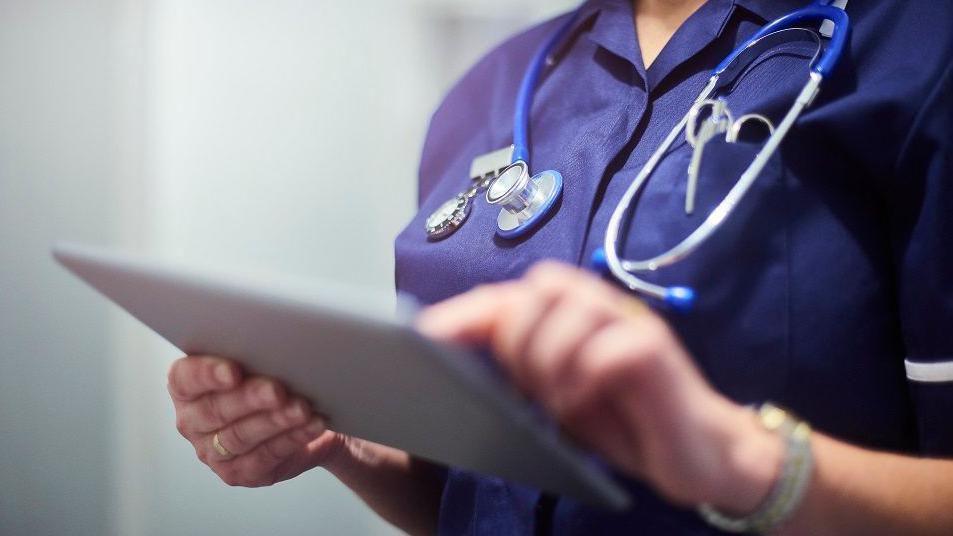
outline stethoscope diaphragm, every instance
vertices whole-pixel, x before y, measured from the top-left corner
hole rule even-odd
[[[517,161],[505,169],[488,187],[486,197],[489,204],[502,206],[497,221],[498,226],[497,234],[504,238],[515,238],[529,231],[551,211],[562,192],[562,177],[557,171],[548,170],[531,177],[527,164],[522,161]]]

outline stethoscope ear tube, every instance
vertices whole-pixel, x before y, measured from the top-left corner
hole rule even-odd
[[[529,138],[529,124],[534,95],[543,71],[547,65],[549,56],[560,42],[564,40],[578,17],[578,11],[568,17],[562,25],[536,53],[531,62],[530,67],[524,75],[519,87],[515,107],[513,129],[513,144],[514,148],[513,163],[520,161],[530,163]]]
[[[658,299],[664,304],[673,310],[681,313],[688,312],[693,308],[695,300],[695,293],[693,289],[689,287],[677,286],[671,287],[658,287],[663,289],[660,294],[647,294]],[[590,260],[590,265],[593,271],[603,275],[611,275],[611,271],[609,267],[606,255],[606,250],[603,248],[597,248],[593,253]]]
[[[805,34],[817,45],[808,81],[780,124],[771,133],[771,123],[766,117],[755,114],[746,115],[728,131],[728,141],[734,140],[743,124],[749,119],[762,121],[768,126],[769,138],[727,195],[691,234],[670,250],[646,260],[628,260],[619,257],[621,226],[634,209],[636,199],[657,166],[687,125],[691,111],[672,130],[652,155],[623,194],[608,222],[604,244],[593,256],[593,267],[611,275],[631,290],[656,299],[677,311],[687,311],[694,305],[695,293],[692,288],[680,286],[661,286],[642,279],[634,273],[650,272],[679,261],[694,251],[720,227],[759,175],[802,111],[812,103],[824,78],[832,71],[847,45],[850,31],[849,18],[843,10],[820,1],[791,13],[764,26],[716,67],[692,108],[731,84],[747,65],[765,51],[792,35]],[[529,120],[535,91],[553,50],[568,34],[579,15],[578,11],[567,19],[536,53],[519,86],[514,115],[512,159],[509,166],[501,169],[494,167],[492,177],[480,175],[481,181],[439,208],[427,221],[428,238],[439,239],[448,235],[465,220],[468,206],[465,202],[486,186],[486,201],[501,208],[497,221],[497,235],[508,240],[524,235],[541,222],[557,203],[562,193],[562,177],[557,171],[545,171],[533,176],[529,164]],[[825,24],[834,23],[830,41],[825,48],[817,32],[798,26],[807,23]],[[696,164],[689,167],[690,186]],[[686,212],[691,211],[686,192]],[[710,139],[711,131],[707,130],[702,137]],[[694,137],[694,130],[687,134]]]
[[[562,192],[562,177],[557,171],[545,171],[534,176],[529,173],[529,123],[534,94],[551,54],[570,32],[579,14],[579,10],[568,16],[558,29],[535,54],[528,69],[521,80],[516,99],[513,128],[513,143],[511,148],[495,151],[479,157],[472,162],[470,174],[473,184],[466,190],[438,207],[424,222],[428,241],[437,241],[449,236],[465,222],[470,209],[469,200],[486,187],[489,203],[504,205],[499,215],[497,233],[500,237],[510,239],[522,236],[543,220],[556,204]],[[496,163],[499,155],[506,151],[510,153],[504,166],[493,165],[486,171],[486,163]],[[500,180],[505,174],[509,180],[515,172],[520,181],[507,183],[506,191],[499,191],[504,182]]]
[[[719,76],[725,72],[734,61],[752,45],[767,35],[779,31],[798,27],[808,23],[815,23],[819,24],[826,20],[832,21],[835,28],[830,41],[822,54],[816,59],[811,68],[815,72],[825,77],[832,72],[847,45],[850,31],[849,17],[844,10],[827,5],[817,4],[813,4],[788,14],[764,26],[743,44],[736,49],[717,66],[711,76]]]
[[[781,122],[726,196],[694,231],[673,248],[651,258],[643,260],[627,260],[619,257],[621,225],[634,211],[634,200],[641,191],[661,160],[687,125],[691,111],[676,125],[652,155],[623,194],[609,220],[603,250],[593,257],[594,265],[599,265],[631,290],[657,299],[680,311],[687,311],[694,304],[695,294],[692,288],[676,286],[667,287],[651,283],[636,276],[634,272],[650,272],[684,259],[704,243],[725,221],[760,174],[804,109],[811,105],[818,92],[825,73],[832,69],[846,42],[849,26],[847,15],[840,9],[822,5],[813,5],[789,15],[764,27],[720,64],[694,103],[700,103],[712,97],[721,85],[721,74],[726,73],[743,53],[753,50],[766,38],[790,31],[790,26],[809,20],[818,21],[833,20],[838,31],[831,45],[815,59],[807,82]]]
[[[609,220],[606,231],[603,251],[599,254],[604,260],[606,271],[631,290],[666,303],[670,302],[682,310],[690,308],[693,302],[694,292],[676,291],[676,287],[670,288],[650,283],[634,275],[623,267],[623,261],[619,256],[618,247],[622,222],[631,212],[633,199],[643,187],[657,165],[685,127],[688,119],[687,113],[673,128],[649,159],[623,194]],[[695,102],[699,102],[711,96],[718,84],[718,77],[713,76]],[[690,295],[691,300],[682,300],[682,298]]]

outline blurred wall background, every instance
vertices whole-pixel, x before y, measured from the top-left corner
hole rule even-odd
[[[494,43],[523,26],[571,7],[569,0],[268,0],[0,0],[0,535],[199,534],[393,534],[330,476],[316,471],[270,489],[228,489],[195,459],[190,446],[177,436],[165,390],[165,370],[177,352],[69,277],[48,258],[49,245],[60,239],[149,251],[173,258],[339,280],[392,291],[392,239],[414,211],[416,162],[430,113],[454,79]]]

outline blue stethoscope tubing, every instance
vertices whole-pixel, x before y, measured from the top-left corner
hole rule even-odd
[[[552,210],[562,193],[563,181],[561,174],[554,170],[545,171],[536,175],[532,174],[530,165],[529,132],[533,100],[544,69],[553,62],[552,55],[556,49],[566,38],[578,16],[578,12],[569,17],[549,38],[535,54],[521,81],[516,98],[513,126],[513,151],[510,168],[519,167],[527,176],[527,180],[539,185],[545,180],[549,185],[543,198],[533,207],[528,216],[512,229],[498,226],[497,234],[506,239],[514,239],[526,234],[544,219]]]
[[[831,20],[834,24],[835,30],[823,54],[811,65],[811,70],[823,78],[831,74],[846,48],[850,32],[850,24],[848,14],[842,9],[831,6],[826,1],[820,0],[773,21],[763,27],[745,42],[738,47],[717,66],[712,73],[712,77],[717,77],[724,73],[737,58],[754,43],[769,34],[785,29],[796,28],[803,24],[812,23],[820,23],[826,20]]]
[[[551,57],[557,46],[564,41],[572,27],[578,17],[578,12],[570,16],[535,54],[528,69],[524,74],[517,95],[513,125],[513,163],[520,161],[530,164],[529,137],[529,127],[533,100],[542,73],[547,65],[554,61]]]
[[[708,83],[697,99],[697,103],[709,98],[720,88],[719,80],[743,54],[763,39],[777,33],[796,29],[805,24],[832,21],[835,26],[830,41],[821,53],[812,61],[809,79],[782,121],[723,200],[691,234],[670,250],[649,259],[637,261],[621,259],[618,250],[622,224],[632,211],[633,200],[642,189],[657,165],[686,126],[688,114],[677,124],[647,162],[621,198],[609,220],[604,245],[593,254],[593,264],[607,271],[629,289],[642,295],[660,300],[675,310],[686,311],[692,308],[695,298],[694,289],[683,286],[664,286],[651,283],[636,276],[634,272],[651,272],[680,261],[694,251],[719,228],[759,175],[803,110],[811,104],[818,93],[822,82],[833,70],[847,45],[850,29],[849,18],[844,10],[819,1],[782,17],[766,25],[724,59],[713,71]]]

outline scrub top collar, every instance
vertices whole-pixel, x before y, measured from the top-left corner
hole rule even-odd
[[[615,56],[629,63],[649,91],[660,86],[667,76],[681,65],[706,48],[722,34],[737,6],[760,18],[762,23],[768,22],[807,4],[807,0],[709,0],[694,13],[679,31],[675,33],[648,70],[644,66],[636,37],[631,0],[589,0],[580,8],[578,19],[558,54],[563,55],[581,33],[585,33],[588,40]]]
[[[810,0],[729,0],[729,3],[739,6],[759,16],[766,22],[776,19],[792,11],[810,4]],[[577,24],[581,24],[587,17],[604,8],[613,9],[625,8],[631,14],[632,0],[588,0],[582,7],[581,16]]]
[[[633,66],[640,69],[642,64],[638,51],[633,18],[631,1],[597,0],[587,3],[596,7],[597,15],[586,38],[614,55],[627,61]]]
[[[585,31],[586,25],[592,24],[586,37],[595,44],[615,56],[627,62],[650,92],[657,87],[679,66],[710,45],[722,32],[733,10],[735,2],[731,0],[709,0],[694,13],[682,28],[675,33],[648,69],[644,66],[637,41],[631,0],[589,0],[581,9],[577,27]]]

